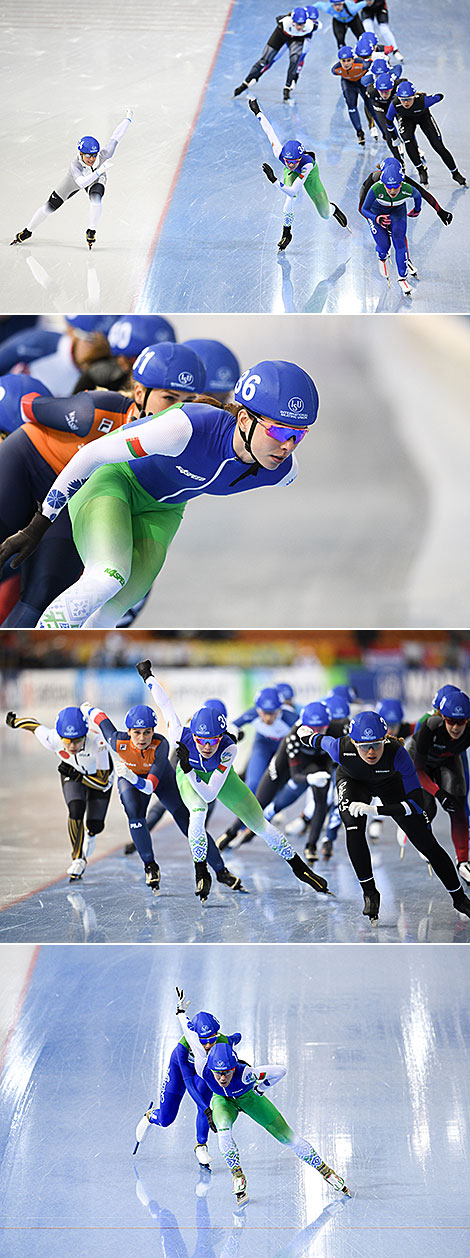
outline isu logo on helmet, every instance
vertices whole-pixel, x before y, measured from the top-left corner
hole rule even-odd
[[[288,402],[288,409],[292,412],[297,413],[303,410],[304,406],[304,402],[302,398],[298,397],[291,397]]]
[[[181,371],[178,376],[178,382],[184,385],[189,387],[194,385],[194,378],[193,374],[187,371]]]
[[[367,728],[362,732],[364,733],[364,737],[374,738],[374,732],[371,728]]]
[[[75,731],[74,726],[69,724],[66,727],[65,733],[68,734],[73,735]]]

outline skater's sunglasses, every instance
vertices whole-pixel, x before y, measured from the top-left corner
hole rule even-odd
[[[214,746],[220,742],[222,735],[211,738],[207,737],[199,737],[194,735],[195,742],[203,746],[206,745]]]
[[[261,418],[253,413],[246,405],[244,408],[252,419],[259,423],[264,429],[270,437],[281,443],[294,439],[297,445],[308,433],[310,428],[293,428],[286,425],[275,424]]]
[[[377,740],[368,742],[361,742],[356,744],[366,751],[372,749],[376,750],[382,745],[384,740],[380,739],[381,740]]]

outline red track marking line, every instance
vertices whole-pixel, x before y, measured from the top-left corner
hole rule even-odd
[[[12,1022],[0,1054],[0,1075],[2,1074],[11,1041],[17,1026],[21,1012],[30,984],[33,972],[40,950],[40,945],[35,945],[34,950],[22,988],[20,993],[14,1013]]]
[[[225,36],[235,2],[235,0],[231,0],[223,28],[218,41],[214,54],[202,88],[199,100],[175,173],[147,256],[145,276],[139,287],[139,295],[146,282],[148,272],[171,202],[192,137],[203,106],[205,96],[214,67],[219,54],[222,43]],[[131,313],[135,308],[134,303],[131,307]]]

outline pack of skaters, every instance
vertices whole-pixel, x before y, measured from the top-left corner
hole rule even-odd
[[[424,186],[428,184],[427,166],[423,156],[418,147],[415,130],[419,127],[432,147],[452,174],[452,178],[461,186],[467,187],[466,178],[458,169],[453,154],[445,146],[438,126],[430,108],[444,99],[443,92],[430,95],[418,91],[409,80],[400,80],[388,108],[386,117],[390,132],[395,134],[404,144],[407,155],[418,171],[420,181]]]

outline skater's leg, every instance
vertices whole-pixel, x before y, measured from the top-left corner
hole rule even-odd
[[[435,837],[423,814],[414,814],[404,817],[397,813],[395,819],[419,852],[423,854],[445,887],[451,894],[460,890],[460,882],[456,868],[451,858],[438,842]],[[468,850],[468,826],[467,828],[467,852]]]
[[[98,183],[92,186],[89,192],[89,202],[88,229],[95,231],[102,213],[102,201],[105,189],[103,185]]]
[[[87,860],[94,849],[96,835],[101,833],[104,829],[106,816],[111,798],[111,790],[105,792],[98,790],[88,788],[86,802],[86,835],[83,848],[84,854]]]
[[[176,772],[176,777],[179,793],[189,813],[189,819],[188,838],[194,862],[205,861],[207,856],[208,842],[205,826],[207,810],[207,805],[201,798],[188,780],[187,776],[178,765]]]
[[[238,1115],[238,1107],[230,1099],[214,1094],[212,1101],[212,1111],[217,1130],[219,1148],[228,1168],[232,1173],[240,1164],[240,1155],[232,1134],[232,1127]]]
[[[407,221],[406,206],[404,205],[392,212],[391,219],[391,237],[395,252],[398,275],[403,278],[407,275],[407,256],[406,237]]]
[[[161,504],[155,504],[151,511],[134,514],[132,520],[132,530],[133,544],[130,575],[125,586],[119,585],[117,592],[101,607],[96,610],[84,623],[87,628],[109,628],[117,625],[126,611],[142,598],[150,589],[164,564],[168,549],[181,523],[186,503],[165,510]]]
[[[454,157],[444,144],[440,130],[432,114],[428,114],[428,116],[425,115],[419,125],[426,136],[431,146],[438,154],[443,162],[450,171],[454,172],[457,168]]]
[[[130,836],[134,843],[142,862],[146,864],[155,861],[151,837],[146,820],[146,813],[149,797],[133,786],[127,780],[120,778],[118,782],[118,792],[125,812],[128,819]]]
[[[390,236],[388,230],[380,224],[368,219],[369,226],[372,234],[375,246],[376,252],[379,258],[384,261],[388,255],[390,248]]]
[[[361,121],[357,105],[359,93],[357,83],[350,82],[345,79],[341,79],[341,85],[343,94],[347,107],[351,122],[357,134],[361,132]]]
[[[85,828],[84,823],[86,807],[87,789],[82,783],[62,779],[62,791],[68,810],[68,831],[72,853],[72,859],[76,860],[82,857]]]
[[[304,186],[307,194],[313,202],[318,212],[323,219],[328,219],[333,214],[333,207],[329,200],[327,193],[321,181],[317,163],[307,177]]]
[[[260,803],[246,785],[238,776],[232,766],[219,795],[219,800],[240,818],[243,824],[266,841],[273,851],[287,860],[292,859],[295,854],[294,850],[281,832],[269,823],[264,816]]]
[[[161,776],[158,787],[158,794],[164,810],[168,811],[183,834],[188,837],[190,825],[190,814],[187,807],[183,802],[178,787],[175,770],[172,765],[168,762]],[[212,837],[207,833],[208,846],[207,851],[207,862],[216,873],[224,869],[224,861]],[[206,808],[206,823],[210,808]],[[148,823],[151,829],[150,817]],[[157,824],[154,820],[153,825]]]

